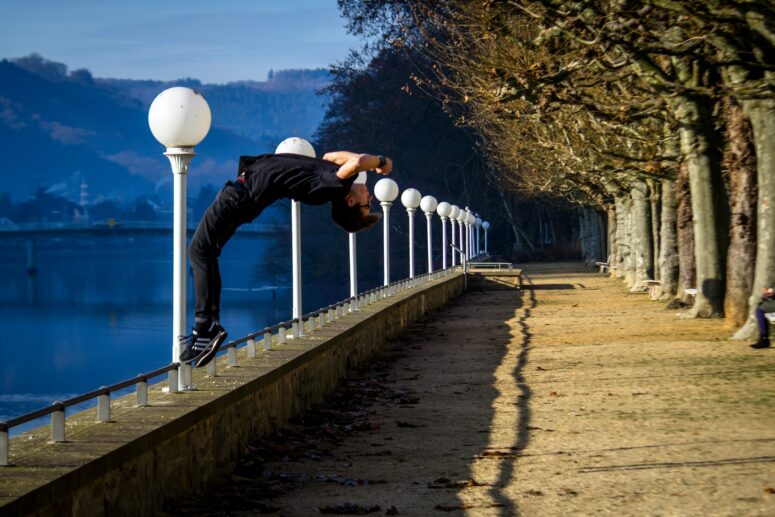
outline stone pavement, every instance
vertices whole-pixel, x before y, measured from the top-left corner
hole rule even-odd
[[[523,290],[471,291],[393,344],[392,351],[349,382],[324,406],[295,420],[273,439],[252,446],[226,484],[169,512],[173,513],[252,515],[260,511],[280,515],[318,515],[322,513],[372,513],[376,515],[442,515],[447,513],[483,516],[536,515],[775,515],[775,350],[751,350],[746,343],[728,341],[720,320],[684,320],[643,294],[629,293],[620,282],[575,264],[522,265],[526,277]]]

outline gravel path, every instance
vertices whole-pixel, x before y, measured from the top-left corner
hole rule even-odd
[[[661,302],[648,302],[647,295],[628,293],[621,283],[573,264],[525,265],[527,281],[523,291],[503,290],[471,292],[401,338],[367,370],[355,373],[324,405],[294,420],[273,438],[254,444],[228,480],[203,497],[170,510],[169,514],[302,516],[327,514],[512,516],[521,515],[775,515],[775,350],[751,350],[745,343],[729,342],[720,320],[681,320]]]

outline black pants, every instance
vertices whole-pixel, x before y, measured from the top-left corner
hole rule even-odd
[[[203,216],[189,245],[188,253],[193,274],[196,300],[195,309],[195,317],[198,324],[220,321],[221,279],[218,260],[223,247],[241,224],[248,221],[251,213],[252,203],[247,188],[240,183],[228,181]]]

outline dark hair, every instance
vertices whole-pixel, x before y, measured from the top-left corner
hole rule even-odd
[[[349,207],[347,203],[345,197],[331,202],[331,216],[334,222],[347,232],[354,233],[362,231],[376,224],[381,218],[381,214],[377,213],[370,213],[364,216],[361,212],[361,208],[358,206]]]

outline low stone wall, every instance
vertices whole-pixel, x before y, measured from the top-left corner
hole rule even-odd
[[[219,362],[219,376],[209,378],[197,370],[194,381],[198,391],[176,394],[163,393],[160,384],[150,391],[148,407],[135,407],[132,395],[113,402],[112,423],[95,423],[94,409],[67,418],[67,443],[48,443],[46,427],[11,439],[11,467],[0,467],[0,515],[151,515],[172,501],[189,496],[230,471],[246,444],[274,431],[290,417],[323,400],[350,368],[363,365],[391,339],[405,330],[408,325],[425,317],[428,312],[443,306],[463,292],[463,275],[456,273],[370,305],[311,333],[308,337],[291,341],[249,360],[241,350],[238,368],[225,368],[225,362]]]

